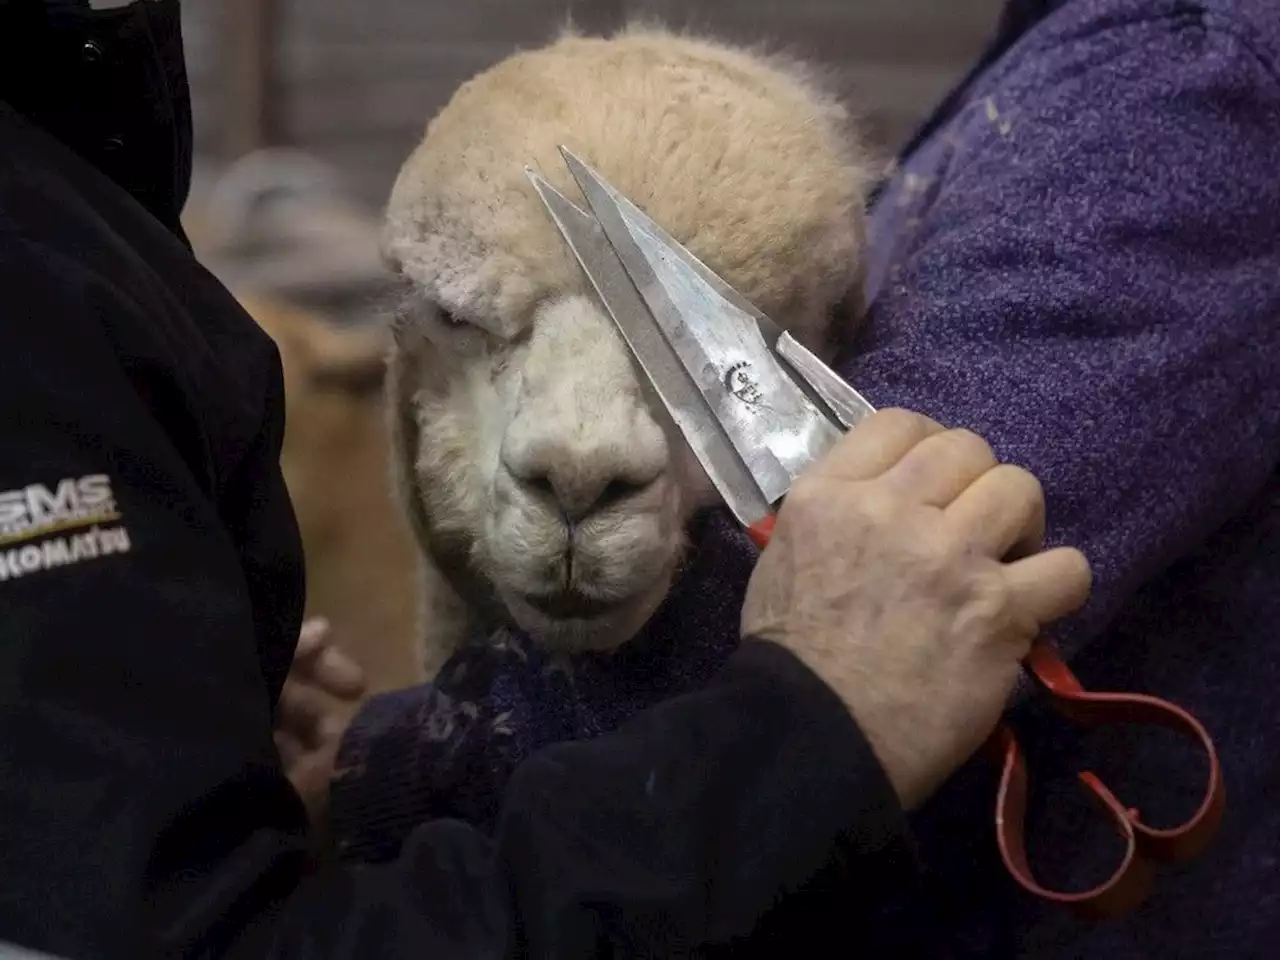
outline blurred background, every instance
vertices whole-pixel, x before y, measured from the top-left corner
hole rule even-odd
[[[219,195],[222,217],[209,225],[212,244],[215,225],[224,232],[245,227],[254,188],[265,193],[276,180],[318,197],[327,191],[345,198],[348,218],[377,215],[399,166],[433,116],[461,82],[519,48],[535,46],[549,39],[568,17],[587,31],[609,31],[638,13],[745,42],[766,41],[828,68],[837,86],[863,118],[863,128],[876,145],[891,149],[901,143],[977,54],[992,31],[1003,0],[187,0],[184,13],[198,157],[194,215],[232,163],[263,148],[293,147],[304,154],[272,155],[238,167],[237,193],[228,188]],[[343,307],[340,287],[370,267],[366,252],[349,259],[313,261],[312,272],[330,277],[335,307]],[[275,270],[304,269],[296,264],[275,263]]]
[[[610,31],[638,13],[731,40],[766,43],[825,67],[875,145],[889,152],[901,144],[982,49],[993,31],[1003,0],[265,0],[186,0],[184,18],[197,148],[196,175],[185,218],[189,234],[203,261],[226,283],[279,345],[285,367],[288,410],[284,469],[299,516],[308,563],[309,612],[330,616],[341,641],[364,663],[376,690],[417,680],[415,602],[419,589],[416,556],[389,491],[385,432],[379,394],[385,335],[379,304],[386,287],[375,247],[378,216],[397,171],[433,116],[461,82],[518,49],[547,42],[569,17],[584,32]]]
[[[361,202],[380,205],[402,158],[459,83],[520,47],[539,45],[569,16],[586,31],[608,31],[636,13],[660,16],[667,24],[707,29],[727,39],[780,44],[802,56],[832,66],[866,114],[872,135],[888,145],[900,142],[980,49],[993,28],[1002,0],[505,0],[190,0],[184,12],[198,139],[203,159],[211,163],[265,144],[287,143],[303,147],[337,168]]]

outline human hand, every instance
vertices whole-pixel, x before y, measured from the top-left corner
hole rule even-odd
[[[290,672],[281,693],[274,736],[287,775],[306,805],[313,830],[321,834],[327,820],[329,789],[338,748],[349,721],[365,691],[364,675],[359,666],[333,644],[329,623],[322,618],[313,618],[303,623]]]
[[[1044,625],[1078,609],[1088,597],[1092,573],[1083,555],[1072,547],[1043,551],[1044,501],[1040,483],[1026,470],[998,462],[987,443],[969,431],[945,429],[928,418],[902,410],[884,410],[863,421],[795,482],[751,578],[743,609],[741,633],[786,645],[839,695],[870,742],[905,808],[916,808],[979,748],[998,722],[1032,643]]]

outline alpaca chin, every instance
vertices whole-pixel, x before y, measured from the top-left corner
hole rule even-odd
[[[586,618],[552,616],[533,606],[520,595],[501,592],[501,599],[518,627],[528,633],[549,649],[559,653],[606,652],[618,649],[635,636],[658,608],[667,594],[676,566],[674,562],[666,573],[642,592]]]

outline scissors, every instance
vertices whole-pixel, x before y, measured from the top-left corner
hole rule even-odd
[[[875,409],[862,395],[705,265],[576,155],[564,146],[559,149],[590,210],[583,210],[530,167],[526,173],[601,302],[722,498],[758,548],[765,549],[772,532],[776,508],[798,475]],[[1215,744],[1201,723],[1181,707],[1155,697],[1134,693],[1091,692],[1085,689],[1046,638],[1038,638],[1022,664],[1058,713],[1081,725],[1150,724],[1168,728],[1194,741],[1208,758],[1208,777],[1203,799],[1191,818],[1173,828],[1150,827],[1089,771],[1079,773],[1079,779],[1121,838],[1125,849],[1111,877],[1094,888],[1080,891],[1051,890],[1037,881],[1026,851],[1027,764],[1020,743],[1006,724],[996,728],[986,746],[1001,768],[995,807],[995,836],[1002,860],[1017,884],[1034,896],[1094,919],[1121,915],[1139,905],[1152,887],[1155,863],[1189,860],[1199,855],[1212,839],[1224,811],[1225,795]]]

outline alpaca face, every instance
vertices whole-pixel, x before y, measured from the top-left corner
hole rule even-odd
[[[411,376],[417,387],[405,407],[417,438],[412,482],[432,532],[428,542],[443,549],[442,566],[476,572],[508,615],[520,626],[559,650],[608,649],[631,637],[664,597],[683,550],[682,530],[693,508],[714,501],[711,487],[636,368],[624,342],[593,299],[577,293],[544,302],[533,312],[528,328],[507,339],[447,320],[438,308],[422,303],[412,324]]]
[[[555,648],[573,650],[616,647],[634,635],[663,598],[681,559],[686,521],[697,507],[714,501],[714,492],[595,297],[524,173],[527,164],[571,198],[578,194],[557,147],[563,143],[583,158],[697,256],[811,349],[826,355],[831,318],[859,298],[862,214],[868,164],[844,130],[844,112],[795,66],[719,45],[654,31],[631,30],[609,39],[564,38],[546,48],[510,57],[461,87],[402,168],[387,207],[382,248],[408,289],[388,372],[400,490],[424,553],[449,581],[476,619],[513,621]]]

